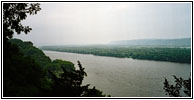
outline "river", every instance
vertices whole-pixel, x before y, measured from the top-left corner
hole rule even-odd
[[[110,94],[111,96],[120,97],[166,97],[164,89],[163,91],[163,86],[164,78],[166,77],[169,81],[173,81],[173,79],[172,75],[176,75],[178,77],[182,77],[186,79],[188,79],[189,76],[191,71],[191,64],[185,64],[168,62],[158,61],[143,60],[139,60],[128,58],[118,58],[112,57],[96,56],[87,54],[65,53],[67,52],[45,51],[43,52],[53,60],[56,59],[60,59],[73,62],[74,63],[76,68],[78,67],[77,65],[77,61],[79,60],[84,68],[88,76],[84,78],[83,84],[87,84],[89,83],[91,87],[94,86],[105,94]]]

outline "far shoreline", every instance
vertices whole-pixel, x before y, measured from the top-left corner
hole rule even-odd
[[[79,53],[73,52],[60,51],[54,50],[49,50],[41,49],[44,53],[44,51],[55,52],[66,53],[73,54],[86,55],[94,56],[99,57],[105,57],[112,58],[125,59],[137,60],[148,61],[161,62],[168,63],[172,63],[183,64],[187,64],[191,65],[191,63],[183,63],[179,62],[165,61],[154,60],[142,59],[135,59],[131,57],[132,58],[124,57],[119,57],[109,56],[105,56],[90,54]]]

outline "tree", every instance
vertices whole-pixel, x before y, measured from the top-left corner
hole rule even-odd
[[[69,68],[64,68],[68,66],[62,62],[64,61],[56,60],[55,63],[63,65],[62,67],[63,71],[59,78],[58,78],[52,71],[48,70],[52,77],[51,82],[47,77],[41,65],[40,59],[35,59],[38,57],[31,55],[38,52],[40,53],[38,49],[34,48],[31,42],[25,43],[21,41],[14,40],[21,45],[11,43],[11,39],[14,33],[20,34],[22,32],[27,33],[32,29],[28,26],[23,26],[21,23],[22,20],[26,19],[27,14],[32,15],[36,14],[41,9],[38,3],[34,4],[18,3],[3,3],[3,96],[7,97],[11,97],[11,96],[15,97],[19,96],[20,97],[26,97],[49,96],[69,96],[73,97],[77,96],[81,96],[85,93],[91,94],[88,90],[89,85],[82,86],[83,77],[87,75],[79,61],[78,62],[79,70],[75,70],[74,68],[70,68],[73,64],[68,64]],[[92,91],[92,95],[99,93],[95,96],[99,96],[102,92],[94,92]],[[49,59],[42,61],[51,62]],[[34,51],[30,50],[28,50],[33,48]],[[97,90],[95,88],[91,90]],[[27,50],[23,49],[26,47]],[[41,64],[46,65],[47,63]],[[27,53],[26,51],[31,51]],[[46,55],[41,55],[44,56]]]
[[[83,97],[105,97],[107,95],[103,95],[102,92],[102,91],[95,89],[95,85],[92,89],[89,89],[84,92]],[[108,97],[111,97],[109,94]]]
[[[59,78],[51,71],[49,70],[50,75],[51,73],[53,83],[52,90],[50,96],[56,96],[60,97],[64,96],[71,97],[90,96],[104,96],[106,95],[102,95],[102,92],[96,89],[95,90],[95,86],[93,89],[88,89],[89,84],[88,84],[84,86],[82,86],[82,82],[84,78],[84,76],[87,76],[86,71],[85,73],[84,69],[79,61],[78,60],[78,65],[79,69],[77,70],[73,69],[75,70],[69,70],[64,68],[64,66],[61,66],[62,70],[63,68],[63,73],[61,74]]]
[[[169,84],[168,80],[165,78],[164,87],[162,88],[166,91],[166,95],[168,95],[172,97],[181,97],[182,95],[181,96],[181,91],[183,91],[186,96],[191,96],[191,78],[189,77],[188,79],[184,79],[180,77],[181,78],[179,78],[174,75],[173,76],[175,80],[175,85]]]
[[[35,4],[15,3],[3,3],[3,96],[31,96],[40,96],[40,95],[42,91],[42,85],[41,83],[44,76],[43,72],[38,63],[35,62],[32,58],[28,56],[24,56],[24,55],[18,47],[18,46],[9,42],[10,38],[12,38],[14,32],[18,33],[19,34],[22,32],[28,33],[31,29],[29,26],[23,26],[21,23],[22,19],[23,20],[27,17],[27,13],[28,14],[32,15],[38,13],[36,12],[40,10],[39,4]]]
[[[22,20],[26,19],[27,15],[28,14],[32,15],[37,14],[37,12],[41,10],[40,5],[39,3],[32,4],[22,3],[3,3],[3,39],[6,40],[10,38],[12,38],[14,31],[18,34],[20,34],[22,32],[26,33],[26,34],[32,30],[29,26],[23,26],[21,23]]]

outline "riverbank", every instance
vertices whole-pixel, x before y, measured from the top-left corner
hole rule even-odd
[[[41,49],[46,50],[56,51],[65,52],[75,53],[84,54],[90,54],[100,56],[105,56],[123,58],[129,58],[146,60],[163,61],[175,62],[182,63],[186,63],[190,64],[191,62],[191,49],[189,48],[154,48],[150,47],[146,48],[146,47],[137,48],[125,47],[127,48],[121,47],[100,47],[89,47],[91,46],[83,47],[66,47],[60,46],[62,47],[52,46],[43,46],[45,47],[41,47]]]
[[[84,78],[83,83],[84,84],[90,84],[103,91],[103,93],[118,97],[143,97],[141,96],[148,97],[164,97],[166,96],[164,91],[163,88],[164,77],[171,81],[174,81],[172,75],[176,75],[177,77],[188,78],[190,74],[191,69],[191,65],[190,64],[178,63],[159,61],[139,60],[134,59],[118,58],[112,57],[96,56],[85,54],[68,53],[64,52],[50,51],[42,51],[53,60],[56,59],[62,59],[73,62],[75,64],[76,64],[78,59],[82,64],[88,76]]]

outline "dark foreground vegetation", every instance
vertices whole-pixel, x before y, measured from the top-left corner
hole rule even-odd
[[[7,41],[4,47],[4,71],[3,69],[4,75],[3,73],[4,79],[4,86],[3,88],[4,96],[23,96],[21,97],[28,96],[26,97],[33,96],[44,96],[48,97],[51,96],[64,97],[69,96],[67,97],[92,96],[104,96],[101,91],[97,90],[94,86],[91,90],[89,87],[89,84],[85,85],[82,85],[82,82],[85,76],[87,76],[87,75],[79,61],[78,62],[79,71],[75,69],[74,64],[68,61],[63,61],[58,59],[53,61],[51,61],[49,57],[45,56],[45,55],[42,51],[35,47],[33,45],[31,42],[24,42],[20,40],[16,39],[9,39],[11,40]]]
[[[167,96],[168,95],[172,97],[185,97],[183,96],[191,97],[191,77],[187,78],[189,79],[184,79],[180,77],[176,77],[174,74],[173,76],[175,80],[173,84],[172,82],[170,83],[165,77],[164,85],[163,89],[165,90]]]
[[[94,87],[90,89],[89,84],[85,85],[82,84],[83,78],[87,75],[84,69],[78,60],[78,69],[75,68],[73,63],[67,61],[57,60],[51,61],[49,57],[45,56],[45,55],[42,51],[35,47],[33,45],[31,42],[24,42],[20,40],[16,39],[12,39],[14,31],[19,34],[23,32],[27,34],[32,29],[28,26],[24,26],[21,24],[21,20],[24,20],[28,14],[32,15],[37,13],[40,9],[39,4],[12,3],[4,3],[3,6],[3,96],[6,97],[43,97],[41,96],[48,97],[72,97],[89,96],[87,97],[94,96],[98,97],[100,96],[104,96],[101,91],[98,90]]]
[[[35,47],[33,45],[31,42],[24,42],[20,40],[16,39],[11,39],[15,31],[18,35],[23,32],[27,34],[32,29],[28,26],[23,26],[21,23],[22,20],[26,19],[27,14],[33,15],[40,11],[41,9],[38,3],[37,4],[15,3],[3,3],[3,67],[2,71],[3,79],[3,97],[81,97],[79,96],[86,97],[101,97],[107,96],[102,94],[102,92],[98,90],[94,87],[89,89],[89,84],[85,85],[82,84],[83,79],[87,75],[84,69],[78,60],[78,68],[75,68],[73,63],[57,59],[58,60],[51,61],[49,57],[45,56],[45,55],[42,51]],[[170,93],[180,87],[175,87],[169,86],[168,81],[167,83],[165,79],[165,85],[164,89],[169,93]],[[182,80],[180,82],[184,84],[189,85],[188,80],[185,84]],[[102,55],[107,53],[102,51]],[[189,91],[184,93],[189,94]],[[177,96],[176,94],[171,96]],[[184,52],[187,54],[188,51]],[[115,50],[120,50],[119,48]],[[187,49],[182,49],[185,50]],[[119,52],[121,51],[116,51]],[[120,56],[123,57],[125,56]]]
[[[127,57],[127,58],[140,59],[151,60],[162,61],[166,61],[184,63],[191,63],[191,49],[189,48],[170,48],[152,47],[131,47],[127,47],[117,46],[119,47],[111,46],[82,46],[71,46],[73,47],[67,46],[44,46],[40,49],[47,50],[57,51],[64,52],[78,53],[85,54],[91,54],[101,56],[107,56],[124,58]]]

